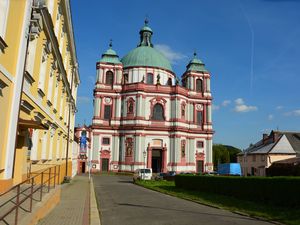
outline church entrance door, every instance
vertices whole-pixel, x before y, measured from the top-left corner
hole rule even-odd
[[[102,160],[101,158],[102,166],[102,170],[103,172],[107,172],[109,168],[109,159],[103,158]]]
[[[162,171],[162,150],[160,149],[152,149],[152,172],[154,173],[158,173]]]

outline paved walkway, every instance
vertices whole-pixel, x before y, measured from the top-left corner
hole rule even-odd
[[[61,201],[46,217],[39,221],[38,225],[89,225],[89,208],[90,198],[89,200],[90,186],[88,176],[75,176],[69,184],[65,184],[62,186]]]
[[[94,175],[93,178],[97,198],[100,202],[101,219],[102,225],[188,225],[260,225],[269,225],[270,223],[261,221],[248,217],[235,214],[225,210],[217,209],[167,195],[149,190],[132,184],[132,178],[124,176],[100,176]]]

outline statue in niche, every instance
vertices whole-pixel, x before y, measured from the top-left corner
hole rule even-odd
[[[129,103],[128,109],[128,113],[133,113],[133,103],[131,100]]]
[[[126,141],[126,156],[132,156],[133,151],[132,146],[133,148],[132,138],[128,138]]]
[[[157,78],[157,85],[160,85],[160,75],[158,73]]]
[[[141,81],[143,84],[145,80],[145,76],[143,76]]]
[[[183,141],[181,148],[181,157],[185,157],[185,144]]]

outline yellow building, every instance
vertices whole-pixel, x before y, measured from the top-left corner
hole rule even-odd
[[[0,192],[26,179],[32,173],[54,165],[61,165],[61,171],[62,179],[66,174],[71,175],[72,155],[77,88],[79,84],[79,78],[75,45],[71,17],[70,5],[69,0],[0,0],[0,7],[0,138]],[[65,167],[67,161],[69,166]]]

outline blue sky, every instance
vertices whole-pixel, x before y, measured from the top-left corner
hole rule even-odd
[[[145,17],[148,14],[149,25],[154,31],[153,44],[169,58],[176,74],[180,77],[192,55],[195,49],[200,59],[206,64],[206,68],[211,72],[211,82],[214,108],[213,113],[214,143],[229,144],[240,148],[244,148],[261,138],[262,133],[269,132],[273,129],[286,130],[300,130],[300,5],[300,1],[292,0],[212,0],[208,1],[192,0],[179,1],[167,0],[162,1],[156,0],[151,1],[139,0],[123,1],[119,0],[101,1],[94,0],[84,1],[71,1],[73,21],[81,81],[78,93],[78,112],[76,116],[76,124],[90,124],[93,113],[93,91],[96,71],[95,66],[96,62],[108,47],[109,39],[113,38],[113,47],[121,58],[138,45],[139,37],[138,31],[143,25]]]

